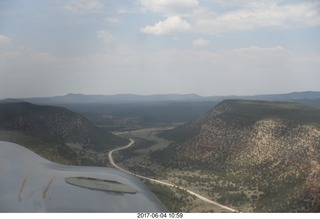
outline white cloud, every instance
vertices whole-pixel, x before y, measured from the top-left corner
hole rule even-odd
[[[133,8],[129,8],[125,6],[123,6],[117,9],[117,13],[122,14],[127,14],[135,12],[134,11],[134,9]]]
[[[255,7],[246,7],[220,14],[208,13],[205,15],[199,15],[194,18],[194,27],[200,32],[211,34],[215,34],[233,31],[246,30],[251,30],[261,28],[298,28],[308,26],[313,26],[320,25],[320,4],[318,3],[306,2],[308,3],[285,5],[267,4],[255,5]],[[260,5],[268,5],[264,7]]]
[[[158,13],[164,14],[167,16],[180,15],[184,13],[188,12],[199,6],[199,2],[196,0],[141,0],[137,1],[139,2],[141,6],[143,11],[150,11]]]
[[[281,93],[299,90],[315,90],[319,89],[320,74],[319,76],[320,60],[319,54],[298,54],[280,46],[270,47],[263,47],[254,46],[232,50],[211,51],[205,50],[181,50],[165,49],[147,52],[131,51],[125,53],[119,50],[108,50],[104,53],[94,53],[81,56],[71,57],[54,56],[46,53],[28,52],[16,52],[0,53],[0,94],[2,99],[11,96],[31,96],[62,95],[69,92],[94,93],[143,93],[147,94],[154,93],[197,93],[203,95],[235,94],[239,95],[263,93]]]
[[[256,72],[263,72],[267,74],[272,74],[270,70],[274,68],[278,73],[282,71],[279,69],[283,69],[290,62],[291,67],[296,64],[292,64],[292,59],[295,55],[283,47],[281,46],[269,47],[265,47],[251,46],[251,47],[235,49],[226,53],[226,58],[228,60],[237,60],[237,62],[233,62],[232,65],[239,66],[246,64],[250,68],[256,68]],[[242,67],[238,69],[243,69]],[[231,58],[227,58],[229,56]]]
[[[66,10],[72,13],[95,13],[100,12],[103,7],[104,7],[102,3],[100,1],[96,0],[71,0],[65,7]]]
[[[242,48],[238,48],[234,50],[233,51],[237,53],[244,53],[242,52],[249,53],[266,52],[286,52],[286,49],[285,48],[281,46],[271,47],[267,47],[267,48],[255,46],[250,46],[252,47]]]
[[[141,32],[158,35],[169,34],[181,32],[191,31],[191,25],[185,20],[178,16],[171,16],[173,17],[169,17],[164,20],[157,23],[152,26],[149,26],[149,25],[140,29],[142,31]]]
[[[11,39],[8,37],[4,35],[0,35],[0,45],[3,44],[7,44],[11,42]]]
[[[194,40],[193,43],[194,46],[204,47],[209,45],[210,43],[210,42],[206,40],[199,38],[201,39]]]
[[[108,17],[104,19],[107,23],[114,24],[120,23],[120,20],[118,18],[114,17]]]
[[[276,4],[280,1],[278,0],[214,0],[218,3],[224,6],[235,7],[258,7],[272,5]]]
[[[155,0],[151,1],[147,0],[140,0],[143,9],[157,13],[168,19],[159,22],[152,26],[147,26],[141,29],[146,33],[154,33],[169,22],[171,17],[178,17],[188,23],[188,28],[192,27],[192,31],[197,33],[212,34],[219,34],[227,32],[251,30],[266,28],[280,29],[308,27],[309,26],[320,26],[320,1],[307,1],[300,3],[284,3],[277,0],[268,0],[253,1],[249,0],[215,1],[222,5],[223,11],[215,11],[215,7],[209,7],[211,3],[201,4],[197,1],[183,1]],[[184,5],[184,13],[177,8],[183,8]],[[162,31],[162,34],[166,34],[166,31]]]
[[[102,30],[100,30],[96,32],[97,37],[105,43],[109,43],[115,40],[115,38],[110,32]]]
[[[247,7],[225,13],[218,16],[211,16],[208,18],[201,18],[197,20],[198,27],[203,31],[210,33],[217,33],[240,30],[250,30],[260,28],[297,28],[320,25],[320,4],[313,2],[305,2],[306,3],[280,5],[274,4],[253,4],[254,7]]]
[[[134,92],[149,93],[165,93],[169,92],[186,93],[198,93],[203,95],[234,94],[281,93],[299,90],[311,90],[318,89],[318,83],[320,76],[318,72],[320,65],[319,54],[298,54],[288,50],[280,46],[268,47],[263,47],[253,46],[232,50],[216,51],[212,52],[207,50],[184,50],[166,49],[143,53],[139,52],[135,53],[131,53],[124,56],[116,53],[104,54],[97,54],[91,57],[85,57],[78,63],[87,63],[96,68],[90,72],[102,72],[109,68],[108,78],[109,77],[118,82],[125,83],[122,87],[114,88],[117,92],[128,92],[128,90],[134,90]],[[142,77],[145,79],[143,85],[138,81]],[[127,82],[123,82],[123,77],[130,78]],[[114,86],[115,85],[111,84],[106,87]],[[117,89],[129,89],[123,91]],[[86,69],[86,67],[81,67],[81,69]]]

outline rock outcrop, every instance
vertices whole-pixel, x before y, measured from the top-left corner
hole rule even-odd
[[[255,204],[257,211],[277,211],[281,212],[304,211],[320,211],[320,169],[319,165],[320,159],[320,109],[313,107],[305,106],[294,103],[238,100],[226,100],[217,105],[212,111],[195,121],[179,128],[180,133],[191,127],[196,130],[195,135],[186,137],[184,142],[173,144],[165,150],[158,152],[164,158],[163,165],[169,166],[185,170],[199,170],[213,174],[218,174],[228,181],[247,188],[258,187],[262,194]]]

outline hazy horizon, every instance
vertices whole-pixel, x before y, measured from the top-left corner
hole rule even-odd
[[[241,95],[232,94],[222,95],[201,95],[194,93],[163,93],[145,94],[129,93],[125,93],[105,94],[97,94],[77,93],[68,93],[60,95],[44,96],[39,95],[37,96],[30,96],[22,97],[24,96],[17,97],[19,96],[13,97],[8,97],[0,98],[0,100],[11,99],[16,99],[43,98],[62,97],[70,95],[75,95],[94,96],[114,96],[121,95],[125,96],[126,95],[145,96],[167,95],[182,95],[180,96],[187,95],[195,95],[197,96],[206,98],[207,97],[226,97],[230,96],[241,97],[248,96],[248,97],[252,96],[269,95],[282,95],[295,93],[312,92],[319,92],[320,94],[320,89],[319,91],[313,90],[306,90],[302,91],[296,91],[281,93],[261,93],[253,94],[245,95],[247,94]]]
[[[114,1],[92,0],[63,0],[49,1],[45,0],[23,1],[14,0],[8,1],[0,0],[0,99],[62,96],[69,93],[79,93],[91,95],[100,94],[104,95],[125,94],[150,95],[159,94],[196,94],[202,96],[212,96],[278,94],[306,91],[320,91],[320,2],[307,0],[232,0],[228,1],[216,0],[130,0]]]

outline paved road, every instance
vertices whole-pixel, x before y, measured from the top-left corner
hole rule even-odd
[[[122,171],[137,177],[148,180],[153,182],[171,187],[179,188],[184,190],[190,194],[195,196],[200,199],[206,202],[217,206],[223,209],[227,210],[231,212],[238,212],[238,211],[234,209],[224,205],[220,204],[205,197],[192,191],[179,186],[162,181],[150,178],[136,174],[135,174],[120,167],[115,163],[112,156],[113,152],[129,148],[131,146],[134,144],[134,140],[133,139],[129,139],[130,141],[128,145],[118,148],[113,150],[108,153],[108,157],[111,164],[116,168]]]

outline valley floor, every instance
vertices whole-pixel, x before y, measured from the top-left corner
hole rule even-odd
[[[119,133],[118,134],[128,138],[133,138],[136,143],[130,148],[118,152],[113,155],[115,161],[119,166],[136,174],[164,181],[195,192],[204,196],[211,200],[219,202],[224,202],[224,204],[242,212],[252,212],[254,207],[254,199],[258,197],[260,193],[257,188],[252,189],[237,187],[232,191],[227,191],[226,187],[230,186],[232,182],[226,182],[220,177],[215,175],[202,173],[201,171],[182,171],[175,169],[166,168],[153,161],[150,157],[150,152],[167,147],[171,142],[156,136],[156,134],[162,129],[144,129],[135,131]],[[150,188],[168,208],[170,211],[176,211],[196,213],[209,212],[230,212],[219,207],[203,201],[195,197],[180,189],[176,189],[167,187],[166,190],[172,190],[170,191],[165,191],[164,187],[156,188],[158,185],[149,182],[145,182]],[[239,199],[246,198],[246,202],[240,201],[232,203],[224,196],[231,196]],[[165,192],[170,193],[171,195],[170,199],[165,197],[160,198]]]

